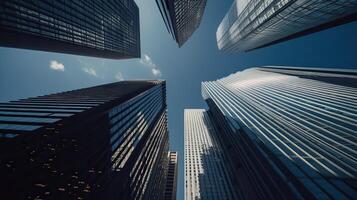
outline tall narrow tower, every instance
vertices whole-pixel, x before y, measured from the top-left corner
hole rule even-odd
[[[230,167],[223,153],[222,148],[217,138],[220,137],[211,120],[208,113],[201,109],[185,109],[184,115],[185,147],[185,199],[190,200],[203,199],[201,200],[218,199],[232,200],[237,199],[235,185],[231,182],[232,176]]]
[[[207,0],[156,0],[159,9],[164,21],[166,27],[168,31],[176,41],[180,47],[188,40],[200,25],[204,12],[206,5]]]
[[[177,190],[178,172],[178,152],[174,152],[170,151],[168,155],[169,159],[168,167],[167,172],[166,184],[165,189],[165,200],[176,200]]]

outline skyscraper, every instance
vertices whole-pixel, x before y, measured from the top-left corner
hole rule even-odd
[[[38,1],[16,0],[4,0],[0,2],[0,46],[30,49],[73,54],[115,59],[132,58],[140,57],[140,40],[139,11],[137,6],[133,0],[113,0],[109,1],[103,0],[44,0]]]
[[[218,48],[222,50],[235,51],[248,51],[263,47],[294,38],[353,21],[357,19],[357,0],[340,1],[336,0],[275,0],[264,1],[256,0],[235,0],[233,4],[219,26],[216,34],[217,40]]]
[[[203,200],[210,199],[221,199],[230,200],[237,199],[235,192],[235,187],[231,181],[232,176],[228,165],[224,157],[221,147],[217,138],[219,136],[213,125],[207,112],[201,109],[185,109],[184,115],[185,147],[185,200],[194,200],[199,199]]]
[[[166,27],[168,31],[176,41],[180,47],[187,41],[200,25],[204,12],[207,0],[156,0],[159,9],[163,19]]]
[[[0,104],[0,190],[2,199],[109,199],[164,199],[168,160],[168,136],[166,106],[166,87],[164,81],[125,81],[110,84],[15,101]]]
[[[214,123],[220,131],[218,138],[224,146],[224,154],[228,156],[235,167],[235,179],[238,183],[238,191],[243,199],[355,199],[357,195],[356,187],[357,183],[356,162],[357,134],[357,70],[348,70],[309,68],[268,67],[245,70],[215,81],[202,83],[202,94],[208,105]]]
[[[167,170],[167,174],[165,190],[165,200],[176,200],[177,189],[178,169],[178,154],[179,153],[170,151],[168,155],[169,159],[168,167]]]

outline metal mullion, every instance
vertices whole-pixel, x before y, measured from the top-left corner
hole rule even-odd
[[[303,140],[308,143],[310,142],[304,137],[300,137],[297,135],[292,134],[293,132],[292,130],[289,134],[289,131],[285,130],[286,133],[288,133],[288,135],[283,135],[286,136],[290,136],[288,137],[297,141],[301,144],[303,144],[299,146],[304,146],[305,150],[306,148],[310,150],[311,150],[315,153],[317,153],[320,157],[322,152],[327,152],[323,150],[318,152],[311,147],[312,146],[307,145],[306,146],[304,142],[301,141]],[[277,114],[273,114],[273,111],[270,111],[266,110],[266,112],[259,112],[260,108],[258,109],[254,109],[252,110],[256,110],[256,114],[263,117],[264,116],[268,118],[272,118],[272,117]],[[281,126],[274,124],[276,123],[270,123],[270,125],[274,126],[280,129],[284,129],[284,127],[279,127]],[[290,130],[294,128],[296,129],[295,125],[291,126],[292,127],[286,126],[285,128]],[[287,123],[282,123],[286,125],[290,123],[289,122]],[[243,91],[241,91],[241,93],[246,93]],[[244,94],[249,96],[248,92],[247,94]],[[268,114],[264,114],[268,112],[270,113]],[[309,156],[312,157],[317,157],[315,156]],[[268,121],[272,121],[270,120],[265,120]],[[301,139],[299,141],[298,137],[299,138]],[[296,144],[294,143],[292,142],[292,144]],[[257,106],[253,107],[256,108],[256,107]],[[303,125],[302,122],[301,125]],[[248,103],[248,98],[247,101]],[[279,132],[278,130],[277,133]],[[250,98],[252,98],[251,96]],[[329,154],[328,152],[327,154]],[[290,142],[290,139],[289,140]]]

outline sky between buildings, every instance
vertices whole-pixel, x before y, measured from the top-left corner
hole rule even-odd
[[[76,89],[122,80],[141,79],[165,79],[167,83],[167,96],[170,138],[170,149],[179,152],[179,169],[178,200],[184,199],[184,171],[183,109],[188,108],[207,108],[201,97],[201,81],[215,80],[244,69],[256,66],[272,65],[318,67],[357,68],[357,22],[351,23],[307,36],[247,53],[235,53],[218,51],[216,43],[216,29],[234,0],[208,0],[205,13],[200,27],[182,48],[178,48],[167,31],[154,0],[136,0],[140,9],[141,31],[141,45],[142,59],[114,60],[55,53],[8,48],[0,48],[0,102]]]

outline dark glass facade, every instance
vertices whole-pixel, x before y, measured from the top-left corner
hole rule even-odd
[[[133,0],[37,0],[33,1],[23,0],[4,0],[0,2],[0,45],[10,47],[31,49],[98,57],[115,59],[132,58],[140,57],[140,40],[139,11],[137,6]]]
[[[0,184],[1,198],[6,199],[129,199],[164,199],[168,161],[168,138],[166,100],[166,87],[164,81],[125,81],[105,85],[15,101],[0,104]]]
[[[165,24],[168,31],[176,41],[180,47],[187,41],[200,25],[204,12],[207,0],[156,0],[158,7],[163,18]]]
[[[219,133],[219,140],[223,147],[223,152],[229,158],[233,168],[240,199],[355,199],[357,195],[356,187],[356,163],[357,103],[357,70],[347,70],[310,68],[272,67],[249,69],[212,82],[203,82],[202,87],[202,94],[209,107],[208,113]]]

